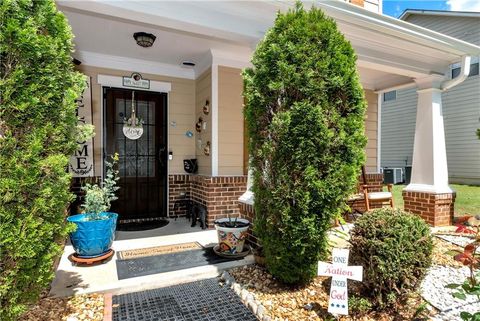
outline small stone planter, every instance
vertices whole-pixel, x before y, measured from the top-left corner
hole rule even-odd
[[[236,283],[234,277],[230,275],[226,270],[220,277],[220,280],[227,286],[234,290],[237,295],[253,314],[255,314],[258,319],[262,321],[271,321],[271,317],[266,314],[266,310],[259,300],[256,300],[254,293],[249,291],[238,283]]]
[[[237,218],[235,219],[226,218],[215,220],[215,226],[217,231],[219,247],[218,251],[223,253],[230,254],[236,254],[244,252],[244,246],[250,224],[249,220]]]

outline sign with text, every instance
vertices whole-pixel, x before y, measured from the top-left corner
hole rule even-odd
[[[70,157],[69,170],[72,173],[73,177],[90,177],[94,176],[93,142],[93,137],[85,141],[77,141],[78,147],[73,156]],[[86,88],[80,97],[76,100],[77,104],[77,116],[79,124],[92,124],[92,108],[91,85],[90,77],[87,77],[86,82]]]
[[[348,266],[349,249],[342,249],[334,248],[332,251],[332,264],[323,262],[319,262],[318,267],[318,276],[328,276],[332,277],[328,310],[329,313],[335,314],[348,315],[348,302],[347,279],[362,281],[363,275],[363,266]]]
[[[124,76],[122,84],[126,87],[139,88],[146,89],[150,89],[150,80],[144,79],[142,77],[139,73],[134,73],[129,77]]]

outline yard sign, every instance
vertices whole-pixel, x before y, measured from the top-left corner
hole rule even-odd
[[[78,147],[73,156],[70,157],[69,170],[72,173],[73,177],[90,177],[94,176],[93,146],[93,140],[92,138],[86,141],[77,141]],[[90,77],[87,77],[86,82],[86,88],[80,97],[76,100],[77,104],[77,116],[79,124],[92,124],[92,112],[91,89],[91,82]]]
[[[335,314],[348,315],[348,302],[347,283],[347,279],[362,281],[363,273],[363,266],[348,266],[349,249],[342,249],[334,248],[332,251],[332,264],[323,262],[319,262],[318,267],[318,276],[331,276],[332,280],[329,299],[328,312]]]

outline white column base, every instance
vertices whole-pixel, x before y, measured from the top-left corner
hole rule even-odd
[[[438,186],[423,184],[408,184],[402,191],[419,192],[429,193],[440,194],[450,193],[454,192],[448,185],[444,186]]]

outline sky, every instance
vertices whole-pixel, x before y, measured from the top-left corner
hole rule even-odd
[[[416,9],[439,10],[464,11],[475,11],[480,12],[480,0],[425,0],[421,1],[415,0],[383,0],[383,13],[390,16],[397,17],[401,15],[405,9]]]

